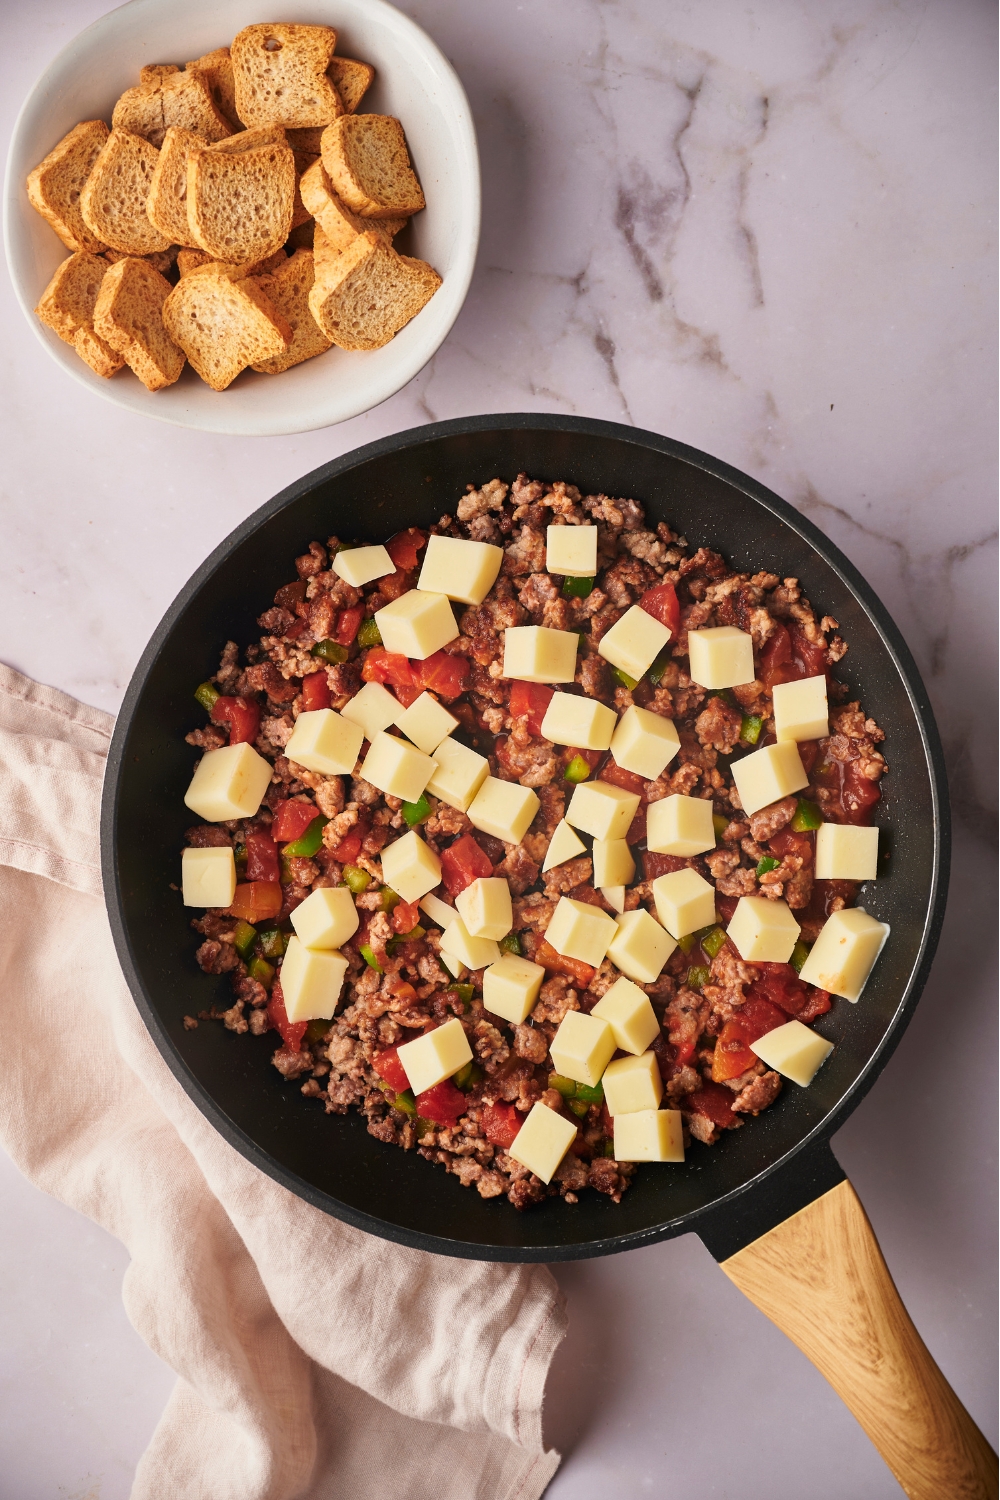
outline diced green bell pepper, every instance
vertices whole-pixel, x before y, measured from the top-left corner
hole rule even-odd
[[[613,666],[612,671],[612,676],[617,683],[630,691],[637,687],[638,683],[638,679],[633,678],[619,668]]]
[[[285,935],[276,927],[258,930],[258,938],[262,955],[267,959],[276,959],[282,957],[285,951],[286,941]]]
[[[406,933],[394,935],[390,940],[387,946],[390,953],[394,953],[400,944],[407,941],[416,941],[425,936],[426,931],[419,923]]]
[[[817,804],[806,799],[799,799],[797,810],[790,823],[791,830],[795,832],[803,832],[817,830],[824,821],[821,809]]]
[[[348,542],[338,542],[334,550],[333,556],[335,556],[342,552],[350,550],[356,550],[361,544],[353,540]]]
[[[238,877],[244,875],[247,862],[247,853],[246,844],[238,835],[233,844],[235,865]]]
[[[359,867],[350,864],[343,867],[343,874],[344,882],[355,896],[365,891],[371,883],[372,876]]]
[[[654,686],[659,685],[670,661],[669,645],[663,649],[654,661],[647,674]]]
[[[691,933],[685,935],[678,940],[678,946],[683,953],[688,954],[696,943],[696,934]]]
[[[306,1040],[310,1043],[319,1042],[325,1037],[331,1026],[332,1022],[326,1019],[318,1018],[309,1021],[305,1034]]]
[[[430,1133],[435,1131],[440,1127],[434,1122],[418,1115],[416,1118],[416,1131],[417,1139],[421,1140]]]
[[[699,934],[699,939],[702,950],[713,960],[726,942],[726,934],[720,926],[714,926],[703,936]]]
[[[366,944],[361,946],[360,952],[365,961],[368,966],[380,974],[384,972],[375,955],[374,951],[370,945]]]
[[[603,1150],[603,1155],[607,1158],[614,1159],[614,1143],[612,1138],[605,1139]]]
[[[523,952],[522,946],[517,933],[511,932],[499,941],[499,946],[501,951],[520,956]]]
[[[193,695],[203,708],[210,713],[216,701],[220,695],[218,690],[211,681],[205,681],[198,686]]]
[[[722,837],[729,824],[730,820],[723,814],[713,814],[713,826],[717,839]]]
[[[780,860],[772,856],[764,856],[759,862],[756,868],[757,879],[779,867]]]
[[[466,983],[452,983],[449,987],[449,992],[453,993],[462,1001],[466,1011],[471,1004],[474,993],[474,985]]]
[[[325,639],[312,647],[311,654],[315,656],[329,664],[339,664],[345,662],[348,658],[348,648],[330,639]]]
[[[420,798],[414,802],[403,802],[401,810],[408,827],[413,828],[429,817],[432,810],[429,802],[425,794],[421,794]]]
[[[596,1086],[590,1086],[578,1082],[575,1091],[575,1097],[587,1104],[600,1104],[604,1098],[603,1085],[599,1082]]]
[[[756,744],[759,738],[765,721],[761,716],[753,715],[745,715],[742,720],[739,738],[742,743],[752,745]]]
[[[567,598],[583,598],[588,596],[594,588],[595,577],[564,577],[562,588],[562,595]]]
[[[274,978],[275,970],[273,966],[260,958],[252,958],[248,964],[248,975],[261,984],[266,990],[270,990]]]
[[[399,903],[401,899],[397,893],[388,887],[384,887],[380,893],[381,899],[381,908],[384,912],[389,913],[394,910]]]
[[[357,640],[360,647],[375,647],[383,644],[379,628],[374,618],[363,621],[358,631]]]
[[[394,1095],[391,1107],[411,1118],[416,1119],[416,1109],[414,1096],[412,1090],[408,1089]]]
[[[571,1111],[581,1119],[586,1115],[588,1108],[586,1101],[574,1097],[566,1101]]]
[[[258,935],[256,930],[253,926],[241,919],[237,923],[233,931],[233,939],[234,945],[241,959],[245,961],[249,959]]]
[[[330,820],[320,813],[308,826],[300,838],[287,844],[284,849],[284,855],[292,857],[298,857],[311,858],[317,853],[323,842],[323,829]]]
[[[561,1094],[566,1099],[573,1098],[577,1087],[575,1080],[556,1073],[550,1073],[547,1085]]]
[[[799,973],[807,957],[810,950],[808,945],[799,939],[795,944],[789,962],[798,974]]]
[[[577,754],[569,763],[564,773],[564,779],[575,784],[585,781],[590,775],[591,768],[588,762],[581,756]]]
[[[704,966],[693,966],[689,968],[686,979],[686,984],[687,988],[698,992],[708,980],[710,976],[710,969]]]

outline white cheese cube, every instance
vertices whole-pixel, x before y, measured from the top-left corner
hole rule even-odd
[[[291,913],[290,920],[297,935],[306,948],[330,950],[341,948],[359,928],[359,917],[351,891],[344,886],[333,888],[320,888],[315,890]]]
[[[648,1051],[642,1054],[617,1059],[608,1064],[602,1079],[607,1108],[612,1117],[644,1111],[656,1111],[663,1095],[663,1085],[654,1052]]]
[[[349,961],[341,953],[307,948],[298,937],[291,937],[288,942],[280,971],[281,989],[287,1017],[291,1023],[316,1019],[331,1019],[336,1011]]]
[[[236,875],[234,851],[230,845],[220,847],[186,848],[182,854],[182,898],[185,905],[199,907],[227,907],[233,902],[236,886]]]
[[[272,765],[247,742],[206,751],[198,765],[184,798],[184,804],[207,822],[219,822],[255,816],[271,781]]]
[[[689,657],[689,672],[693,681],[708,689],[719,689],[753,682],[755,678],[751,635],[732,626],[723,626],[690,631],[688,635]]]
[[[378,732],[396,724],[403,711],[402,705],[384,685],[373,681],[364,684],[360,690],[341,711],[342,717],[361,726],[365,738],[372,742]]]
[[[429,918],[431,922],[443,931],[458,915],[456,909],[431,892],[420,898],[419,903],[420,908]]]
[[[815,874],[816,879],[832,879],[864,881],[876,878],[878,855],[878,828],[872,827],[823,823],[816,831]]]
[[[658,918],[671,936],[678,939],[715,923],[715,889],[693,869],[686,868],[657,877],[652,883],[652,890]]]
[[[800,976],[804,981],[856,1003],[890,931],[889,925],[878,921],[858,906],[834,912],[827,920],[800,971]]]
[[[557,825],[551,837],[546,853],[542,868],[543,873],[571,859],[586,853],[586,847],[574,832],[564,818]]]
[[[422,661],[457,637],[460,632],[449,600],[445,594],[414,589],[403,594],[376,612],[374,617],[386,649]]]
[[[503,676],[509,679],[540,683],[573,682],[575,675],[579,640],[576,633],[536,626],[506,627],[504,645]]]
[[[594,577],[597,572],[597,553],[598,535],[596,525],[548,525],[547,530],[546,569],[549,573],[570,577]]]
[[[466,812],[474,827],[507,843],[518,844],[526,833],[540,805],[536,792],[526,787],[489,776],[484,781]]]
[[[596,968],[600,965],[616,932],[616,923],[603,909],[582,901],[561,897],[545,933],[545,938],[561,955],[577,959]]]
[[[795,741],[786,741],[768,746],[732,762],[731,771],[744,811],[749,815],[806,787],[809,779],[805,771]]]
[[[319,774],[326,775],[350,774],[354,770],[365,735],[361,725],[328,708],[300,713],[283,752],[289,760]]]
[[[486,1010],[498,1015],[511,1024],[519,1024],[524,1022],[536,1003],[545,974],[543,967],[517,955],[504,953],[499,960],[485,970],[483,978],[483,1005]]]
[[[456,907],[470,934],[474,937],[488,938],[498,941],[510,933],[513,923],[510,887],[505,879],[498,877],[482,877],[475,880],[456,897]]]
[[[459,916],[443,931],[441,942],[441,952],[454,956],[469,968],[475,970],[484,968],[499,961],[501,953],[496,941],[490,938],[473,936],[469,931],[463,919]]]
[[[617,918],[617,931],[609,945],[607,955],[620,970],[631,979],[643,983],[652,983],[659,975],[677,945],[672,936],[643,908],[623,913]]]
[[[412,1041],[398,1046],[398,1057],[415,1096],[456,1073],[474,1056],[460,1021],[454,1017],[434,1030],[426,1033]]]
[[[617,1048],[636,1055],[643,1054],[659,1034],[660,1026],[647,994],[627,978],[619,978],[593,1008],[591,1014],[597,1015],[611,1026]]]
[[[579,1011],[569,1011],[560,1024],[550,1046],[550,1053],[557,1073],[593,1088],[598,1084],[615,1050],[614,1035],[608,1022]]]
[[[577,1134],[576,1125],[539,1102],[534,1105],[507,1153],[546,1184],[550,1181]]]
[[[458,741],[448,736],[434,750],[435,768],[425,790],[450,806],[466,813],[489,772],[488,760]]]
[[[441,952],[439,956],[441,962],[455,980],[461,980],[467,972],[465,965],[455,956]]]
[[[770,1068],[804,1087],[809,1085],[820,1067],[833,1050],[833,1044],[797,1020],[793,1019],[749,1044],[751,1050]]]
[[[613,665],[636,681],[642,677],[671,638],[671,630],[638,605],[632,605],[622,617],[598,642],[598,652]]]
[[[599,887],[601,894],[616,913],[621,914],[625,908],[626,885],[606,886]]]
[[[551,699],[541,724],[541,736],[557,744],[592,750],[605,750],[609,748],[617,720],[613,710],[594,699],[567,693],[555,692]]]
[[[763,897],[741,897],[726,932],[745,962],[787,963],[800,933],[800,927],[784,900],[773,901]]]
[[[375,545],[348,549],[337,552],[331,563],[332,569],[352,587],[359,589],[368,583],[395,572],[395,565],[384,545]]]
[[[776,737],[779,743],[787,740],[800,741],[824,738],[829,735],[827,685],[825,674],[792,682],[775,684],[772,693]]]
[[[678,752],[680,745],[678,733],[673,721],[632,704],[622,715],[612,737],[610,749],[617,766],[654,781]]]
[[[614,1155],[617,1160],[633,1162],[664,1162],[679,1163],[684,1161],[682,1112],[674,1110],[650,1110],[621,1115],[615,1119],[614,1138]]]
[[[593,882],[596,887],[627,885],[631,883],[635,873],[635,862],[625,839],[595,840],[592,848],[593,868]]]
[[[411,830],[400,838],[384,847],[380,853],[384,883],[405,901],[417,901],[441,882],[441,863],[435,852],[420,838],[415,830]]]
[[[418,589],[447,595],[450,599],[476,606],[481,604],[498,576],[503,559],[503,547],[477,541],[432,535],[428,539],[423,565],[418,580]]]
[[[435,761],[400,738],[381,731],[376,734],[361,768],[362,777],[384,792],[408,802],[416,802],[424,791],[435,769]]]
[[[599,781],[588,781],[577,784],[564,819],[575,828],[603,840],[625,838],[640,803],[640,796],[607,782]]]
[[[650,804],[647,810],[647,847],[652,851],[687,858],[714,849],[716,842],[712,801],[678,794],[673,794]]]
[[[458,720],[442,706],[430,692],[424,692],[396,719],[396,725],[407,738],[426,754],[432,755],[438,746],[458,725]]]

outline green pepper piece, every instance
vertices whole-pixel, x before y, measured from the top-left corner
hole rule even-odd
[[[603,1085],[599,1082],[596,1086],[589,1086],[582,1083],[578,1083],[575,1090],[575,1098],[589,1104],[600,1104],[604,1098]]]
[[[612,675],[616,682],[631,692],[638,684],[638,680],[631,677],[620,668],[612,667]]]
[[[581,1119],[587,1114],[588,1106],[585,1101],[574,1097],[566,1101],[571,1111]]]
[[[233,943],[241,959],[247,962],[253,949],[257,936],[257,930],[251,925],[241,919],[237,923],[233,931]]]
[[[394,1109],[412,1118],[416,1118],[416,1109],[414,1096],[410,1088],[396,1094],[391,1102]]]
[[[759,862],[756,868],[756,874],[758,879],[763,875],[772,871],[779,866],[780,860],[772,856],[764,856]]]
[[[350,550],[356,550],[361,544],[355,541],[350,542],[338,542],[334,550],[333,556],[335,556],[342,552]]]
[[[355,896],[365,891],[371,883],[372,877],[365,871],[354,865],[346,865],[343,869],[344,882]]]
[[[795,944],[791,955],[789,961],[792,967],[799,973],[807,957],[810,950],[808,945],[799,939]]]
[[[710,976],[710,968],[703,966],[691,966],[689,970],[685,981],[687,988],[699,992]]]
[[[670,661],[669,645],[663,649],[654,661],[647,674],[655,687],[659,685]]]
[[[413,828],[429,817],[432,810],[429,802],[425,794],[421,794],[420,798],[414,802],[403,802],[401,811],[408,827]]]
[[[704,937],[699,935],[701,948],[713,960],[725,943],[726,939],[725,931],[720,926],[713,926]]]
[[[422,1139],[429,1133],[435,1131],[438,1127],[436,1123],[418,1115],[416,1118],[416,1133],[418,1140]]]
[[[605,1140],[603,1148],[603,1155],[608,1158],[614,1159],[614,1143],[612,1137]]]
[[[589,777],[591,768],[588,762],[580,755],[576,755],[569,763],[564,773],[564,779],[575,784],[583,782]]]
[[[499,946],[501,951],[520,956],[523,952],[522,946],[517,933],[511,932],[499,941]]]
[[[729,825],[730,819],[722,814],[713,814],[713,826],[717,839],[722,837]]]
[[[451,1081],[457,1088],[464,1089],[468,1084],[473,1065],[471,1058],[467,1063],[452,1076]]]
[[[453,983],[449,985],[449,992],[454,993],[463,1003],[466,1009],[470,1006],[474,993],[474,985],[467,983]]]
[[[797,810],[790,823],[791,830],[797,832],[813,831],[819,828],[824,821],[821,809],[816,803],[799,798]]]
[[[549,1074],[548,1086],[557,1091],[566,1099],[572,1098],[575,1094],[577,1086],[576,1081],[557,1073]]]
[[[348,651],[346,647],[330,639],[325,639],[312,647],[311,654],[330,664],[339,664],[345,662],[348,658]]]
[[[320,813],[308,826],[306,830],[298,839],[287,844],[284,849],[284,855],[292,857],[298,857],[311,858],[317,853],[323,842],[323,829],[330,820]]]
[[[211,681],[205,681],[198,686],[193,695],[203,708],[210,713],[220,694],[218,690]]]
[[[745,715],[742,720],[739,738],[742,743],[753,745],[758,741],[765,721],[761,716],[753,715]]]
[[[270,964],[259,958],[252,958],[248,965],[248,973],[250,977],[261,983],[266,990],[270,990],[276,970]]]
[[[332,1022],[326,1019],[317,1018],[309,1021],[305,1034],[306,1040],[310,1043],[319,1042],[325,1037],[331,1026]]]
[[[366,944],[360,947],[360,952],[365,961],[368,966],[380,974],[384,972],[376,957],[374,951],[370,945]]]
[[[233,848],[234,850],[234,858],[238,877],[242,876],[245,872],[247,861],[247,852],[246,845],[241,836],[238,835],[234,840]]]
[[[405,933],[395,935],[390,941],[391,951],[395,952],[397,946],[402,943],[408,941],[416,941],[425,936],[425,930],[419,923],[413,928]]]
[[[391,912],[399,903],[401,899],[397,893],[388,887],[383,887],[380,893],[381,899],[381,910],[387,913]]]
[[[563,596],[567,598],[583,598],[588,596],[593,589],[595,582],[595,577],[567,577],[563,580],[562,591]]]
[[[285,949],[285,935],[276,927],[258,930],[258,938],[261,953],[265,959],[275,959],[283,956]]]
[[[678,946],[685,955],[690,952],[694,945],[696,940],[696,934],[690,933],[678,939]]]
[[[374,618],[363,621],[358,631],[357,642],[360,647],[370,647],[379,646],[383,644],[379,628]]]

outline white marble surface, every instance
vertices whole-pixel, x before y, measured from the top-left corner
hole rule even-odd
[[[25,672],[114,710],[145,641],[171,598],[209,549],[262,500],[334,454],[430,419],[506,408],[574,412],[638,423],[712,452],[770,485],[828,531],[878,589],[910,642],[935,702],[953,774],[958,830],[949,922],[925,997],[889,1068],[833,1143],[867,1207],[914,1321],[964,1401],[994,1441],[992,1166],[994,980],[991,829],[994,473],[992,246],[995,14],[985,0],[560,0],[532,5],[495,0],[405,0],[456,64],[474,105],[483,159],[485,210],[480,260],[467,306],[434,363],[386,405],[344,426],[295,438],[248,441],[185,433],[104,405],[58,374],[2,285],[0,656]],[[550,1432],[568,1456],[548,1493],[556,1500],[672,1495],[875,1500],[901,1493],[852,1419],[808,1363],[727,1283],[694,1237],[623,1256],[559,1268],[573,1322],[550,1381]],[[0,1159],[0,1493],[15,1500],[121,1500],[171,1384],[171,1375],[134,1335],[120,1305],[124,1250],[101,1231],[37,1192]],[[104,0],[38,0],[6,9],[0,105],[6,135],[23,93],[64,41],[108,8]],[[945,1043],[962,1068],[941,1067]]]

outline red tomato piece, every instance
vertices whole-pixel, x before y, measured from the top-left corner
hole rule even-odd
[[[259,704],[255,700],[242,697],[221,696],[216,699],[210,715],[212,721],[217,724],[227,724],[229,728],[229,744],[252,743],[256,740],[259,730],[261,713]]]
[[[688,866],[688,859],[677,856],[655,852],[647,850],[642,853],[645,880],[652,881],[664,874],[673,873]]]
[[[512,687],[509,703],[511,715],[515,720],[523,718],[530,734],[538,737],[541,733],[541,724],[555,690],[547,685],[515,681]]]
[[[396,697],[405,708],[410,706],[422,695],[422,689],[419,685],[415,684],[411,686],[399,685],[394,686],[392,690]]]
[[[823,675],[826,670],[826,647],[820,642],[811,642],[805,635],[793,625],[790,630],[793,658],[803,677]]]
[[[412,663],[412,672],[423,689],[431,691],[447,701],[451,701],[459,696],[467,685],[471,669],[469,659],[460,655],[452,655],[443,650],[439,650],[421,662]]]
[[[301,1050],[301,1043],[308,1025],[306,1021],[291,1023],[287,1017],[279,975],[274,980],[266,1009],[271,1028],[278,1030],[284,1045],[290,1052],[297,1053]]]
[[[561,955],[543,938],[537,946],[534,961],[550,971],[566,974],[574,979],[583,989],[588,986],[595,972],[594,968],[581,961]]]
[[[639,844],[645,842],[647,835],[647,821],[648,809],[646,805],[640,805],[625,835],[626,842],[631,845]]]
[[[318,814],[318,808],[311,802],[288,799],[278,803],[271,825],[271,837],[278,843],[293,842],[302,836]]]
[[[398,1046],[394,1046],[373,1056],[372,1067],[379,1077],[398,1093],[407,1090],[410,1085],[404,1068],[398,1057]]]
[[[411,526],[405,531],[397,534],[386,543],[386,548],[396,568],[405,572],[413,571],[418,565],[418,553],[426,544],[427,538],[425,533]],[[379,580],[380,591],[383,587],[384,580]]]
[[[416,991],[413,985],[396,975],[389,978],[383,982],[383,988],[396,997],[408,1002],[416,999]]]
[[[787,1016],[784,1008],[775,1001],[753,992],[755,987],[751,986],[748,998],[736,1013],[755,1034],[750,1036],[750,1040],[754,1040],[779,1026],[786,1024]]]
[[[796,832],[787,827],[780,830],[768,840],[768,847],[771,853],[781,859],[788,855],[799,857],[808,865],[813,865],[815,856],[814,835],[808,832]]]
[[[275,604],[293,613],[296,605],[305,601],[307,584],[304,579],[283,586],[277,590],[273,600]]]
[[[732,1091],[715,1082],[705,1082],[699,1090],[686,1096],[682,1101],[682,1108],[687,1112],[700,1114],[721,1128],[731,1128],[735,1122],[732,1107],[733,1095]]]
[[[368,831],[368,824],[363,822],[359,821],[338,844],[334,845],[331,850],[333,858],[343,865],[355,862],[361,852],[364,839]]]
[[[410,903],[401,900],[392,911],[391,922],[394,931],[399,934],[409,933],[419,923],[420,917],[419,907],[416,902]]]
[[[489,1142],[504,1149],[510,1149],[526,1117],[520,1114],[512,1103],[496,1103],[485,1108],[482,1117],[483,1130]]]
[[[803,767],[807,774],[811,776],[819,751],[819,740],[814,740],[798,741],[798,750]]]
[[[454,898],[477,879],[492,877],[493,865],[473,836],[466,833],[441,854],[442,876],[446,889]]]
[[[411,687],[416,685],[410,662],[403,654],[390,652],[382,647],[374,647],[368,651],[362,670],[363,681],[373,681],[394,686],[402,686]]]
[[[644,798],[647,783],[646,779],[617,765],[612,756],[608,758],[599,775],[598,779],[639,795]]]
[[[320,671],[306,676],[302,679],[302,688],[303,710],[308,711],[314,711],[331,707],[331,695],[326,672]]]
[[[264,919],[277,917],[283,905],[283,895],[281,885],[276,881],[255,881],[237,885],[233,901],[226,913],[255,925]]]
[[[564,751],[567,763],[578,757],[585,760],[592,772],[599,766],[608,752],[569,747]]]
[[[742,1074],[756,1063],[757,1059],[749,1047],[749,1041],[753,1039],[748,1033],[748,1028],[743,1019],[735,1017],[725,1024],[716,1042],[712,1063],[712,1080],[717,1083],[723,1083]]]
[[[738,898],[725,896],[717,892],[716,897],[716,908],[721,923],[726,927],[732,919],[738,904]]]
[[[418,1116],[443,1125],[453,1125],[466,1111],[468,1101],[464,1093],[453,1084],[450,1079],[446,1079],[420,1094],[416,1096],[416,1107]]]
[[[362,607],[355,607],[340,611],[337,617],[333,640],[344,646],[350,645],[356,637],[362,621],[364,612]]]
[[[638,602],[640,607],[670,629],[672,635],[676,635],[680,624],[680,608],[673,583],[665,582],[645,592]]]
[[[855,760],[841,761],[831,759],[823,762],[813,773],[814,784],[824,787],[834,795],[824,803],[824,815],[832,821],[862,825],[869,823],[871,809],[880,798],[880,791],[877,783],[869,780],[860,770]]]
[[[269,834],[254,830],[246,836],[247,857],[246,878],[248,882],[279,882],[279,874],[278,851],[273,837]]]
[[[798,1014],[797,1019],[806,1024],[827,1013],[832,1007],[832,999],[830,994],[824,990],[809,986],[809,993],[805,1004]]]

